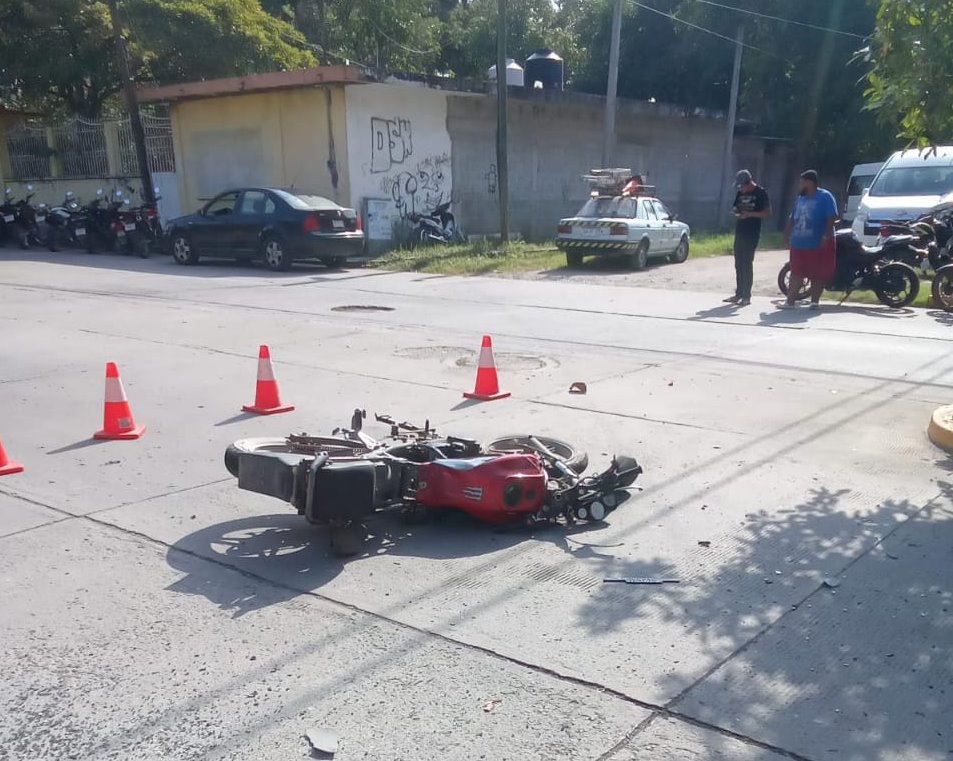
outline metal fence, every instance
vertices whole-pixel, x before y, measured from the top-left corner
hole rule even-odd
[[[13,175],[12,179],[24,180],[44,178],[50,176],[51,172],[50,162],[53,151],[48,144],[46,127],[22,122],[11,127],[7,132],[7,147]]]
[[[94,177],[109,175],[109,165],[104,126],[100,121],[88,121],[77,117],[69,121],[53,126],[53,146],[59,159],[62,176],[71,178]]]
[[[147,152],[151,172],[175,172],[175,162],[170,118],[143,113],[141,117],[145,134]],[[130,121],[126,119],[119,123],[119,138],[122,173],[126,175],[138,174],[138,163]]]
[[[11,168],[11,180],[41,180],[56,176],[63,179],[123,177],[138,175],[138,165],[131,127],[128,119],[115,122],[90,121],[78,117],[49,125],[32,122],[22,122],[11,126],[6,132],[6,142]],[[175,172],[175,163],[170,116],[143,113],[142,117],[151,172]],[[110,160],[109,140],[118,140],[118,158]]]

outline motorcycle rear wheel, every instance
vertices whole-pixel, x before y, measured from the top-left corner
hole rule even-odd
[[[932,289],[932,294],[934,306],[949,312],[953,311],[953,264],[949,264],[941,267],[936,272],[933,280]]]
[[[254,453],[266,456],[273,454],[278,455],[299,454],[303,457],[313,457],[312,453],[304,452],[290,445],[286,438],[274,437],[262,437],[237,440],[227,447],[224,457],[225,466],[231,475],[237,478],[239,474],[239,462],[242,454],[249,453]],[[359,443],[352,440],[332,437],[314,437],[314,441],[332,458],[357,456],[367,451]]]
[[[586,452],[571,444],[562,440],[550,437],[531,434],[517,434],[500,437],[485,444],[483,449],[490,454],[504,454],[539,451],[530,439],[535,438],[549,450],[563,461],[574,473],[581,474],[588,467],[589,459]]]
[[[907,306],[915,300],[919,292],[920,284],[919,278],[914,270],[908,265],[898,262],[891,262],[880,270],[875,291],[879,301],[886,306],[893,308],[902,308]]]

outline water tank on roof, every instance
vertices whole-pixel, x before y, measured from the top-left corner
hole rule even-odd
[[[532,89],[545,89],[562,90],[564,85],[564,61],[557,53],[549,49],[542,49],[536,51],[525,60],[525,77],[526,87]]]
[[[509,87],[523,87],[524,83],[524,71],[522,67],[512,59],[507,59],[506,74],[506,82]],[[488,80],[491,82],[497,82],[496,65],[492,65],[488,70]]]

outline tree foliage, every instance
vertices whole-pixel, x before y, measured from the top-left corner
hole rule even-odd
[[[896,134],[932,140],[948,137],[952,127],[945,104],[953,92],[948,62],[953,59],[953,0],[878,0],[844,0],[771,0],[633,0],[624,4],[619,95],[700,108],[723,109],[728,105],[735,33],[743,23],[746,36],[742,80],[741,123],[766,134],[793,139],[803,160],[840,170],[853,161],[883,155]],[[481,80],[496,59],[497,0],[119,0],[138,79],[164,83],[345,61],[360,63],[382,75],[391,71]],[[11,83],[4,94],[33,106],[57,103],[74,112],[93,116],[117,93],[118,84],[105,0],[0,0],[0,82]],[[612,0],[508,0],[508,56],[520,61],[540,47],[556,49],[566,61],[567,87],[594,94],[606,92]],[[871,73],[855,53],[866,45],[876,24]],[[870,103],[879,109],[880,120],[865,111],[864,88]]]
[[[898,125],[897,134],[907,142],[925,146],[948,142],[953,138],[953,39],[953,2],[949,0],[882,0],[877,15],[877,31],[866,57],[870,65],[867,94],[869,104],[886,124]]]
[[[125,0],[120,3],[120,19],[130,43],[130,55],[136,80],[170,82],[301,67],[313,64],[315,58],[303,47],[304,39],[293,26],[265,12],[256,1],[242,0]],[[48,110],[65,110],[89,117],[97,116],[119,91],[120,83],[107,4],[97,0],[0,0],[0,78],[5,99],[21,105]]]

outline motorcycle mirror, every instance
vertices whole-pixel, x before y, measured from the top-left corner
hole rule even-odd
[[[26,188],[28,192],[33,192],[34,188],[35,187],[31,184],[27,184]]]
[[[9,197],[13,195],[13,191],[11,187],[7,187],[4,192],[5,196]]]
[[[123,205],[127,205],[126,206],[130,205],[130,199],[126,198],[124,198],[123,201]]]
[[[159,194],[161,191],[158,185],[153,188],[155,194]]]
[[[100,197],[104,195],[104,191],[102,188],[98,188],[96,191],[97,198],[98,197]]]
[[[65,197],[68,199],[72,199],[74,197],[74,193],[71,191],[66,191]]]

